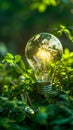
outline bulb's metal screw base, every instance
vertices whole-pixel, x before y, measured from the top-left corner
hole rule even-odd
[[[48,82],[39,82],[37,87],[37,91],[38,93],[43,95],[48,94],[49,94],[52,89],[52,84],[51,84]]]

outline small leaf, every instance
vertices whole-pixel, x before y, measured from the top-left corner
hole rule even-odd
[[[11,63],[13,64],[14,58],[14,57],[11,53],[7,53],[7,55],[6,55],[4,60],[2,62],[3,64],[6,60],[6,62]]]
[[[4,58],[9,59],[14,59],[14,57],[11,53],[7,53],[6,57]]]
[[[46,5],[42,4],[39,4],[38,10],[40,11],[38,12],[44,12],[46,9]]]
[[[15,58],[15,63],[19,62],[21,60],[21,56],[20,55],[16,55]]]

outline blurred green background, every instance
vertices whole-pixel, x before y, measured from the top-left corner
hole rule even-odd
[[[24,52],[25,46],[28,40],[34,35],[41,32],[55,33],[55,31],[60,27],[58,26],[63,25],[67,27],[71,32],[73,35],[73,0],[0,0],[0,57],[5,55],[8,52],[10,52],[14,54],[19,54],[23,56],[24,56]],[[73,51],[73,43],[69,40],[65,34],[62,34],[62,36],[58,37],[62,43],[63,44],[63,48],[69,48],[70,51]]]

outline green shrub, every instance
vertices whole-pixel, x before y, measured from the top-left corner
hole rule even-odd
[[[69,52],[69,51],[67,48],[64,52],[63,56],[61,61],[56,64],[58,65],[53,65],[52,68],[54,68],[53,88],[53,89],[49,95],[47,96],[43,96],[38,94],[36,91],[37,84],[35,79],[33,70],[29,68],[27,70],[25,64],[21,56],[19,55],[13,56],[12,54],[8,53],[0,64],[0,130],[38,130],[42,129],[47,130],[73,130],[73,52]]]

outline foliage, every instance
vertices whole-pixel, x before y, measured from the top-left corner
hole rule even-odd
[[[72,62],[73,56],[73,52],[70,52],[66,49],[63,55],[63,56],[62,60],[54,65],[50,66],[54,69],[53,83],[53,88],[49,95],[46,96],[40,95],[36,92],[37,85],[35,79],[33,70],[29,68],[27,69],[23,60],[21,56],[19,55],[13,55],[9,53],[8,52],[2,62],[0,62],[0,130],[38,130],[42,129],[49,130],[47,129],[54,130],[59,130],[63,129],[64,130],[68,129],[69,130],[73,130],[73,60]],[[15,43],[22,45],[21,50],[23,49],[24,38],[26,44],[29,34],[32,35],[32,33],[36,33],[42,31],[50,31],[55,26],[57,27],[58,25],[63,23],[68,26],[72,26],[73,20],[72,13],[73,15],[72,4],[72,0],[29,0],[31,1],[25,0],[0,0],[0,26],[1,36],[0,49],[0,53],[4,56],[7,51],[7,47],[6,49],[1,43],[9,43],[10,46],[11,44],[11,49],[14,48]],[[73,37],[69,29],[62,25],[56,30],[57,34],[55,35],[60,35],[60,36],[64,33],[71,40],[69,41],[73,41]]]
[[[37,86],[33,70],[29,68],[27,69],[23,60],[21,56],[19,55],[15,55],[15,56],[9,53],[8,53],[0,64],[0,129],[9,130],[38,130],[42,129],[49,130],[59,130],[63,129],[64,130],[73,130],[73,60],[72,62],[73,56],[73,52],[69,52],[69,51],[67,48],[64,52],[62,59],[60,62],[56,63],[58,65],[51,65],[52,69],[54,68],[53,88],[49,95],[45,96],[38,94],[36,91]]]
[[[42,32],[51,32],[51,29],[53,29],[61,24],[62,24],[68,27],[69,26],[73,26],[73,0],[28,0],[0,0],[0,38],[0,45],[2,41],[5,44],[9,51],[10,52],[14,54],[18,53],[20,54],[24,54],[23,45],[24,47],[26,43],[31,36],[37,33]],[[21,46],[21,50],[20,48]],[[71,46],[70,48],[72,48]]]
[[[70,41],[73,42],[73,35],[72,34],[73,33],[72,31],[73,31],[73,28],[72,27],[67,28],[66,26],[62,25],[59,26],[59,28],[54,29],[54,32],[53,33],[55,33],[55,35],[62,36],[63,35],[63,32]],[[70,30],[70,29],[72,29]],[[72,30],[72,31],[71,31]]]
[[[71,2],[73,1],[65,0],[44,0],[46,1],[42,0],[43,1],[36,0],[34,3],[33,1],[31,7],[30,5],[31,9],[38,9],[39,12],[44,12],[47,8],[49,6],[54,6],[54,7],[59,5],[60,4],[67,4],[65,5],[73,3]]]

